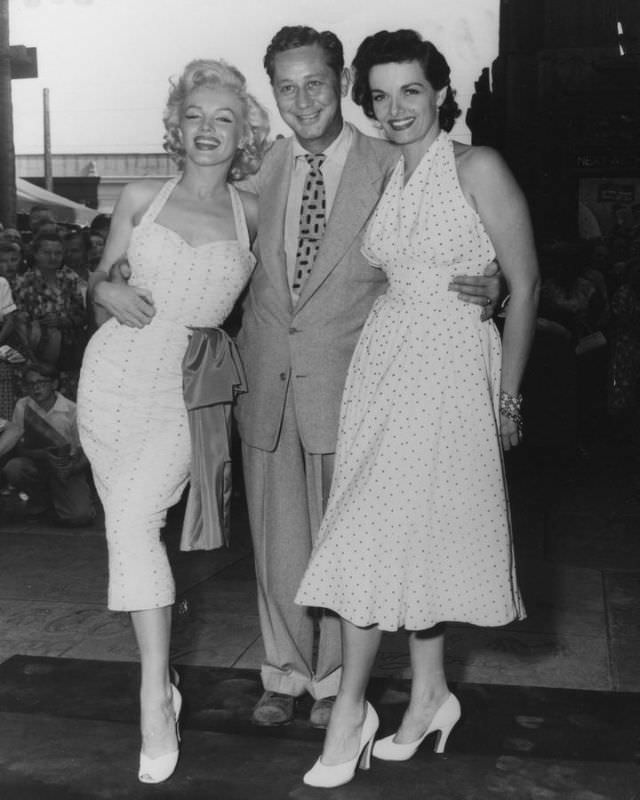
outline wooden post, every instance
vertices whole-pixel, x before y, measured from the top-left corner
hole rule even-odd
[[[15,226],[16,216],[15,156],[13,134],[13,118],[11,84],[11,61],[9,41],[9,0],[0,0],[0,221],[6,226]]]
[[[51,143],[50,124],[49,88],[43,88],[43,108],[44,130],[44,171],[45,187],[49,192],[53,192],[52,166]]]

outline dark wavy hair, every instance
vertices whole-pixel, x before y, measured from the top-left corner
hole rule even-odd
[[[344,69],[344,58],[343,47],[337,36],[330,31],[319,32],[315,29],[307,26],[285,26],[278,31],[272,39],[267,48],[263,61],[264,66],[272,84],[275,70],[274,64],[276,54],[300,47],[317,44],[324,50],[328,66],[332,69],[339,81]]]
[[[368,118],[375,118],[369,82],[370,69],[381,64],[417,61],[421,65],[425,78],[436,92],[447,87],[445,98],[439,110],[439,123],[441,130],[450,131],[461,112],[455,100],[455,93],[450,86],[450,68],[445,58],[431,42],[423,40],[418,32],[408,29],[403,29],[393,32],[384,30],[365,38],[358,48],[352,65],[353,73],[352,100],[361,107]]]
[[[46,231],[46,230],[34,236],[34,237],[31,243],[31,251],[33,255],[38,251],[44,242],[52,242],[63,245],[63,241],[61,237],[58,233],[51,231]]]
[[[59,371],[54,365],[38,361],[39,362],[29,361],[23,367],[20,372],[20,379],[24,382],[28,373],[33,373],[53,381],[59,379]]]

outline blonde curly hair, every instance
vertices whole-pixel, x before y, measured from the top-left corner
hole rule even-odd
[[[178,79],[170,79],[171,88],[163,116],[165,131],[163,147],[181,169],[184,165],[185,152],[182,143],[179,130],[182,112],[187,97],[196,87],[223,88],[234,92],[240,100],[243,108],[243,129],[241,139],[242,144],[232,162],[229,175],[230,179],[236,181],[256,172],[268,147],[269,122],[267,112],[262,106],[247,90],[245,77],[238,69],[221,60],[200,59],[189,62]]]

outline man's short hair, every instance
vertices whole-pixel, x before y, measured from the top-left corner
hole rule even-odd
[[[41,362],[40,363],[30,362],[22,369],[21,378],[22,376],[23,381],[28,373],[34,373],[52,381],[58,380],[59,376],[58,369],[53,365]]]
[[[344,69],[344,60],[343,47],[337,36],[330,31],[319,32],[315,29],[307,26],[285,26],[278,31],[269,44],[263,62],[272,84],[274,79],[275,67],[275,55],[300,47],[317,44],[324,50],[328,66],[332,69],[339,81]]]
[[[43,213],[46,212],[50,214],[53,220],[53,212],[51,208],[47,205],[41,203],[37,203],[30,206],[29,214]]]

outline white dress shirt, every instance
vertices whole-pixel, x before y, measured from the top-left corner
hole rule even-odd
[[[35,400],[29,396],[18,399],[13,413],[12,421],[20,430],[24,436],[24,421],[26,408],[29,407],[52,426],[71,446],[72,454],[80,448],[80,444],[76,418],[76,404],[56,391],[56,399],[52,408],[47,411],[37,404]]]

